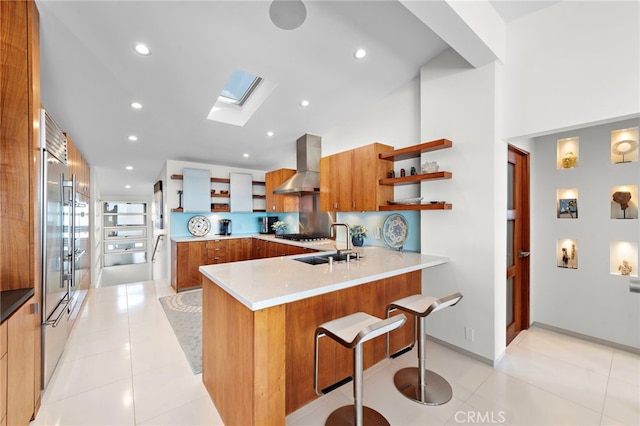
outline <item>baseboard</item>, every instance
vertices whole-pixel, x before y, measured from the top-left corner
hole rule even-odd
[[[493,367],[499,362],[499,359],[495,361],[484,357],[469,351],[429,335],[427,335],[427,340],[430,340],[456,352],[460,353],[473,359]]]
[[[531,327],[536,327],[549,330],[554,332],[576,338],[610,347],[628,352],[635,354],[640,355],[640,348],[637,348],[613,342],[606,340],[583,334],[564,329],[554,326],[534,321],[531,325]]]

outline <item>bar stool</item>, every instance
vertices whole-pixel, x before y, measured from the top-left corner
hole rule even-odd
[[[426,369],[426,317],[432,313],[458,303],[463,296],[459,292],[440,299],[420,294],[409,296],[395,301],[387,306],[387,316],[394,310],[398,309],[420,319],[418,330],[419,334],[418,343],[418,367],[410,367],[399,370],[394,376],[394,383],[397,389],[406,397],[424,405],[440,405],[449,401],[452,397],[452,389],[450,385],[443,377],[432,371]]]
[[[317,388],[318,374],[318,342],[319,338],[326,335],[348,349],[354,349],[354,381],[353,386],[354,404],[341,407],[332,412],[326,421],[324,425],[355,425],[360,426],[364,423],[379,425],[389,425],[388,421],[378,412],[368,407],[363,406],[362,400],[363,390],[363,367],[362,344],[367,341],[396,329],[403,325],[406,321],[405,315],[401,314],[384,320],[363,312],[362,311],[321,324],[315,331],[314,386],[317,394],[321,395]]]

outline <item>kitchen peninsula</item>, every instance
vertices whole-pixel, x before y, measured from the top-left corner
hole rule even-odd
[[[205,266],[201,266],[203,289],[203,381],[225,424],[232,425],[259,424],[285,424],[285,416],[318,397],[314,389],[314,331],[319,324],[357,311],[362,311],[385,318],[387,303],[421,291],[421,270],[449,262],[448,258],[417,253],[394,251],[378,247],[367,247],[360,250],[362,259],[330,264],[309,265],[294,259],[310,255],[286,256]],[[352,369],[351,353],[331,340],[321,338],[319,342],[319,362],[318,389],[326,389],[350,376]],[[365,369],[385,358],[385,338],[381,337],[364,344]],[[412,326],[405,326],[393,333],[390,339],[392,353],[413,342]]]

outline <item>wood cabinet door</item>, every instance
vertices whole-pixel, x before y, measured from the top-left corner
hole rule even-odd
[[[393,147],[376,143],[353,149],[351,169],[358,172],[352,174],[352,203],[351,208],[355,211],[377,211],[380,205],[386,205],[388,200],[394,200],[393,186],[383,185],[378,185],[379,179],[385,178],[389,170],[393,169],[393,162],[379,159],[379,153],[382,152],[393,150]]]
[[[252,241],[252,259],[259,259],[268,257],[267,246],[267,241],[265,240],[254,238]]]
[[[298,212],[298,197],[291,195],[283,195],[273,194],[273,190],[283,183],[297,172],[292,169],[280,169],[265,173],[266,210],[268,212]]]
[[[39,327],[38,315],[34,313],[33,305],[35,300],[31,298],[17,311],[8,319],[7,330],[8,343],[7,362],[7,425],[28,425],[34,413],[35,403],[34,385],[36,385],[35,368],[35,347],[36,331]]]
[[[324,211],[350,211],[352,203],[352,178],[355,173],[352,169],[351,160],[351,151],[332,155],[321,159],[321,209]]]
[[[2,64],[2,83],[0,89],[1,114],[0,119],[0,167],[0,204],[1,208],[0,219],[0,285],[3,290],[17,289],[31,282],[29,265],[24,263],[30,259],[29,235],[33,232],[33,224],[30,219],[29,208],[32,204],[30,198],[30,156],[29,147],[32,122],[29,100],[31,93],[29,69],[29,50],[27,2],[1,1],[0,6],[1,25],[0,29],[1,39],[0,52]]]
[[[251,259],[252,253],[252,238],[236,238],[228,240],[227,257],[228,262],[242,261]]]
[[[174,287],[176,291],[181,291],[188,288],[193,288],[201,286],[201,275],[199,271],[199,266],[208,264],[208,253],[205,240],[201,242],[185,242],[177,243],[176,258],[176,275],[175,279],[176,285]]]

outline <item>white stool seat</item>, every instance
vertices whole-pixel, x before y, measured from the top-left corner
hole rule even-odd
[[[416,316],[422,317],[447,307],[455,305],[463,296],[459,293],[455,293],[455,294],[439,299],[435,297],[418,294],[406,297],[395,301],[390,304],[388,308],[397,308]]]
[[[383,320],[363,312],[359,312],[327,322],[318,327],[317,332],[323,332],[347,348],[353,348],[356,344],[360,344],[398,328],[406,322],[406,317],[397,316]]]

